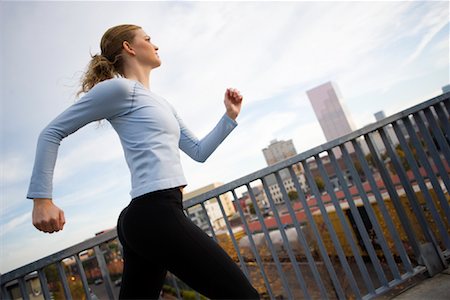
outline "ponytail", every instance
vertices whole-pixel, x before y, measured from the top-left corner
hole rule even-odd
[[[110,61],[104,56],[100,54],[92,55],[92,58],[82,79],[81,80],[81,88],[77,95],[87,92],[99,82],[113,78],[120,73],[116,69],[115,71],[114,63]]]

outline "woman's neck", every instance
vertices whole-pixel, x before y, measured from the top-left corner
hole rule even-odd
[[[145,87],[150,90],[150,71],[152,70],[144,70],[143,68],[137,67],[133,67],[135,68],[125,68],[124,71],[124,77],[128,79],[134,80],[139,82]]]

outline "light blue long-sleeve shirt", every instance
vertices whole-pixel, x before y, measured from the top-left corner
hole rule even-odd
[[[196,161],[204,162],[238,124],[225,114],[211,132],[199,141],[186,127],[173,108],[166,100],[147,89],[139,82],[123,78],[114,78],[97,84],[78,101],[53,120],[41,133],[38,140],[35,161],[27,197],[31,199],[36,198],[52,198],[52,185],[54,168],[61,140],[91,122],[104,119],[108,120],[118,134],[131,175],[132,189],[130,193],[132,198],[157,190],[187,185],[180,161],[179,148]]]

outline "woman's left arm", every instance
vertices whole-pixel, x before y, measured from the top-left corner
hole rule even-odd
[[[182,151],[183,151],[193,159],[200,162],[204,162],[230,133],[237,125],[236,119],[240,112],[243,97],[240,94],[236,89],[227,89],[225,93],[224,101],[226,112],[215,127],[204,138],[200,140],[187,128],[182,120],[176,115],[179,123],[181,132],[179,146]]]

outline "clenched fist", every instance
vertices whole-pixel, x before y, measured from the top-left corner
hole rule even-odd
[[[65,222],[64,213],[61,209],[54,205],[51,199],[47,199],[36,198],[34,201],[34,205],[32,215],[32,221],[34,226],[39,230],[47,233],[51,233],[59,231],[63,229]]]
[[[236,119],[240,112],[243,98],[239,91],[236,89],[232,88],[228,88],[225,93],[224,102],[226,108],[226,112],[229,117],[234,120]]]

